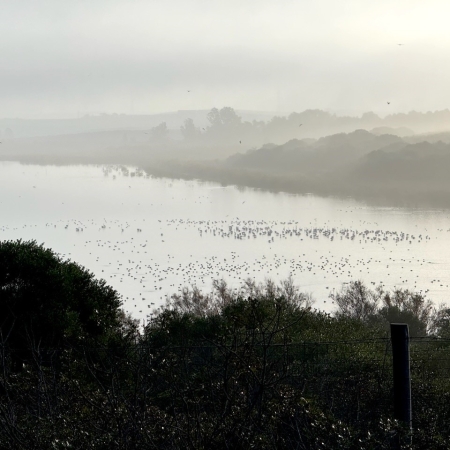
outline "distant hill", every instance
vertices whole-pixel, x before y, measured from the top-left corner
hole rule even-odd
[[[156,126],[162,122],[166,122],[168,127],[179,129],[184,120],[191,117],[205,123],[207,111],[179,111],[159,114],[143,115],[111,114],[87,115],[78,118],[68,119],[24,119],[8,118],[0,119],[0,131],[7,128],[13,131],[15,138],[40,137],[46,136],[69,135],[81,133],[128,130],[130,131],[138,129],[143,130]]]
[[[415,143],[426,142],[424,141],[433,143],[441,141],[446,143],[450,143],[450,132],[440,132],[436,133],[428,133],[412,136],[405,137],[404,140],[411,144]]]
[[[179,131],[185,120],[189,118],[193,119],[197,126],[204,127],[208,124],[207,117],[209,110],[180,110],[171,112],[157,114],[139,115],[117,114],[107,114],[85,115],[79,118],[65,119],[34,119],[4,118],[0,119],[0,136],[5,136],[5,130],[11,130],[15,138],[37,137],[108,131],[137,130],[147,130],[165,121],[168,128]],[[276,114],[271,112],[243,110],[245,111],[237,111],[244,121],[268,121]]]
[[[320,173],[327,172],[342,168],[374,150],[395,144],[405,145],[400,137],[392,135],[384,135],[378,136],[365,130],[357,130],[351,133],[341,133],[314,140],[303,140],[293,139],[282,145],[267,145],[257,150],[250,150],[243,154],[234,155],[225,162],[231,167],[264,170],[273,172]]]
[[[408,144],[394,151],[383,149],[374,151],[362,158],[350,169],[346,173],[347,179],[361,184],[368,185],[415,186],[421,185],[425,188],[436,186],[450,186],[450,145],[442,142],[430,143],[428,141],[415,144]]]
[[[414,131],[409,128],[405,127],[400,127],[396,128],[385,126],[380,126],[382,127],[377,127],[370,130],[371,133],[376,135],[380,135],[387,134],[399,136],[399,137],[412,136],[414,135]]]
[[[317,138],[338,133],[348,133],[358,129],[370,130],[375,135],[389,134],[404,137],[416,134],[449,132],[450,128],[450,110],[428,112],[414,112],[394,114],[382,118],[373,112],[368,112],[358,116],[341,116],[318,109],[309,109],[301,112],[279,113],[264,111],[236,110],[237,114],[248,128],[252,128],[253,134],[259,134],[261,138],[259,144],[271,142],[280,144],[291,139]],[[140,115],[116,114],[107,114],[85,115],[78,118],[66,119],[34,119],[4,118],[0,119],[0,137],[13,137],[20,138],[106,131],[150,129],[165,121],[169,129],[178,131],[186,119],[192,119],[196,127],[205,128],[209,123],[207,116],[210,110],[180,110],[165,113]],[[242,140],[243,136],[236,136],[238,140]]]

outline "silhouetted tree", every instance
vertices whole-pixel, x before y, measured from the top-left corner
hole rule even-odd
[[[181,128],[181,132],[185,140],[194,140],[198,138],[201,134],[199,128],[195,127],[195,125],[193,119],[189,118],[184,121],[184,125],[179,128]]]
[[[385,291],[381,285],[374,290],[367,288],[363,282],[358,280],[344,285],[341,291],[330,295],[337,306],[336,317],[346,317],[359,320],[365,323],[387,329],[389,323],[401,322],[409,325],[411,335],[416,337],[434,334],[439,330],[446,328],[446,318],[445,309],[436,307],[420,293],[413,292],[407,289],[395,289],[391,292]]]
[[[372,291],[365,286],[363,282],[358,280],[359,281],[353,281],[343,286],[341,291],[331,295],[331,297],[338,307],[337,315],[359,320],[365,322],[377,313],[378,309],[378,305],[382,293],[379,291]]]
[[[220,110],[213,108],[207,115],[207,120],[209,121],[210,125],[207,130],[209,135],[215,139],[218,139],[225,143],[237,143],[242,138],[243,124],[241,118],[236,113],[234,109],[230,107],[225,107]]]
[[[107,338],[111,331],[121,329],[121,301],[117,292],[106,284],[105,280],[97,280],[91,272],[75,263],[61,258],[50,249],[45,248],[34,241],[18,241],[0,241],[0,334],[1,344],[9,348],[12,356],[20,369],[20,361],[27,359],[36,347],[58,350],[68,343],[74,344]]]
[[[213,128],[214,127],[218,127],[222,125],[222,123],[219,110],[216,108],[212,108],[210,112],[207,115],[207,119]]]
[[[229,107],[225,107],[220,110],[220,118],[223,125],[232,127],[233,126],[239,126],[241,123],[241,117],[238,116],[233,108]]]
[[[155,140],[162,141],[168,138],[168,130],[166,122],[163,122],[158,125],[154,127],[153,126],[151,130],[152,138]]]

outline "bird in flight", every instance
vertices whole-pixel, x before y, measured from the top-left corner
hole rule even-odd
[[[192,91],[188,90],[186,91],[189,93]]]
[[[405,44],[400,43],[396,45],[400,46],[403,46]]]
[[[241,144],[242,143],[240,139],[239,143]]]
[[[390,105],[390,102],[387,102],[388,105]]]
[[[303,125],[301,124],[298,126],[301,127]]]

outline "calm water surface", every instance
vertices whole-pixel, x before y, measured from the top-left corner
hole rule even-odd
[[[373,286],[383,283],[386,288],[402,287],[424,292],[436,303],[447,303],[450,281],[450,210],[373,207],[354,201],[300,195],[278,194],[198,182],[149,178],[131,168],[92,166],[38,166],[4,161],[0,166],[0,239],[34,239],[63,256],[79,263],[107,282],[122,294],[125,309],[137,318],[145,319],[152,310],[165,302],[165,298],[185,286],[195,285],[209,292],[213,280],[224,278],[233,289],[249,276],[260,282],[268,278],[279,281],[291,275],[302,290],[313,294],[317,307],[330,311],[334,308],[327,296],[348,281],[360,279]]]

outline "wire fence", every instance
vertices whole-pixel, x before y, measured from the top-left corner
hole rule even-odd
[[[259,370],[264,363],[271,372],[281,374],[285,382],[302,389],[304,392],[332,399],[343,388],[356,389],[360,386],[377,391],[380,407],[384,407],[392,402],[393,357],[391,339],[387,337],[374,339],[324,342],[309,342],[265,345],[255,344],[251,350],[243,353],[243,357],[247,357],[250,369]],[[425,383],[434,389],[439,389],[444,392],[450,392],[450,339],[437,339],[429,337],[411,337],[409,341],[410,347],[410,368],[412,388]],[[195,345],[167,347],[166,352],[185,362],[184,367],[186,375],[203,366],[221,365],[226,355],[238,353],[238,349],[231,346]],[[144,347],[150,358],[153,350],[149,347]]]
[[[31,356],[23,361],[23,383],[18,376],[7,373],[6,364],[13,350],[0,344],[0,408],[6,408],[36,417],[49,416],[77,404],[84,411],[110,410],[112,418],[120,404],[123,411],[131,411],[128,420],[133,424],[138,410],[143,417],[156,405],[168,416],[187,423],[191,420],[193,410],[208,417],[214,423],[222,421],[224,415],[240,410],[243,417],[250,417],[253,410],[260,408],[264,417],[269,417],[275,405],[280,405],[279,415],[296,406],[300,397],[348,426],[365,430],[376,426],[383,417],[395,418],[393,387],[393,360],[392,343],[390,337],[361,340],[309,341],[293,343],[272,343],[257,335],[252,335],[252,340],[246,336],[231,342],[201,340],[170,345],[151,345],[144,341],[135,342],[122,348],[90,347],[67,348],[58,350],[35,347]],[[409,339],[413,418],[414,426],[428,427],[429,416],[446,422],[450,389],[450,340],[413,337]]]
[[[339,368],[352,367],[352,363],[373,365],[378,367],[380,376],[387,375],[392,369],[392,352],[391,339],[387,337],[373,339],[338,341],[306,341],[298,343],[288,343],[266,344],[255,343],[251,344],[251,351],[254,356],[263,356],[293,377],[308,373],[322,373],[331,374],[330,369],[334,367]],[[202,343],[179,345],[169,345],[157,349],[153,346],[137,342],[121,352],[100,346],[93,346],[77,348],[76,352],[80,354],[109,354],[115,358],[126,360],[137,354],[151,362],[156,352],[160,355],[166,352],[184,358],[190,358],[193,365],[201,365],[209,363],[227,352],[235,352],[241,347],[248,346],[247,343],[230,345],[214,343]],[[444,339],[429,337],[409,337],[411,373],[420,378],[426,373],[425,369],[432,372],[435,377],[441,379],[450,379],[450,339]],[[37,355],[55,355],[69,349],[53,349],[40,347],[33,350]],[[13,353],[16,349],[0,344],[0,354]]]

